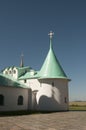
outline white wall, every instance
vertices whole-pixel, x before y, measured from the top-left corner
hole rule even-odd
[[[4,74],[14,77],[16,80],[18,77],[18,71],[15,66],[14,68],[10,67],[10,68],[6,68],[3,72],[3,74]]]
[[[68,110],[68,101],[69,103],[68,96],[68,81],[64,79],[43,79],[45,80],[41,80],[41,87],[39,91],[36,96],[38,106],[38,110],[54,111],[67,110]],[[54,84],[54,86],[52,86],[52,81]],[[66,101],[65,103],[65,99],[66,97]]]
[[[0,111],[8,111],[23,110],[27,110],[31,108],[31,90],[29,89],[18,88],[12,87],[5,87],[1,86],[3,87],[0,86],[0,95],[1,93],[4,97],[4,105],[2,106],[0,106]],[[19,95],[23,96],[24,101],[23,104],[24,105],[17,105],[18,97],[19,96],[21,96]]]
[[[30,87],[32,91],[38,90],[39,92],[40,88],[40,84],[41,85],[39,81],[36,79],[26,79],[26,83],[23,81],[25,80],[18,80],[22,83],[25,83],[26,86],[27,84],[27,87]]]
[[[68,110],[68,105],[69,101],[68,94],[68,81],[65,79],[44,79],[40,80],[40,82],[36,79],[30,79],[32,80],[28,80],[27,84],[30,85],[31,89],[24,88],[8,87],[0,87],[0,94],[2,94],[5,98],[4,106],[0,106],[0,111],[5,111],[22,110],[26,110],[30,109],[35,110],[52,111],[55,111]],[[24,99],[24,104],[22,105],[17,105],[18,96],[22,95]],[[66,101],[65,103],[65,99],[66,97]]]

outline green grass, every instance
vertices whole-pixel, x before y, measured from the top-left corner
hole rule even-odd
[[[76,111],[86,111],[86,105],[82,106],[78,105],[70,105],[69,108],[69,110]]]

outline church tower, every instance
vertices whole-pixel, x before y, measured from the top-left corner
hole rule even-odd
[[[36,99],[37,97],[38,110],[47,111],[67,111],[68,109],[69,98],[68,97],[68,82],[69,80],[66,75],[57,58],[56,57],[55,53],[54,52],[52,42],[52,38],[54,34],[54,32],[53,34],[51,30],[49,34],[50,38],[50,47],[47,55],[45,60],[44,61],[44,62],[38,74],[40,78],[39,77],[39,81],[41,85],[40,85],[41,87],[37,94],[37,95]]]

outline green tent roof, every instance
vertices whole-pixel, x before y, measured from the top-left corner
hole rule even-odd
[[[50,48],[46,58],[43,64],[41,69],[38,74],[40,78],[62,78],[67,79],[67,77],[59,62],[56,57],[52,46],[52,39],[50,39]]]

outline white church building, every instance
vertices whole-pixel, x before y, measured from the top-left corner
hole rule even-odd
[[[40,70],[39,71],[35,71],[35,70],[28,66],[25,67],[23,63],[23,58],[22,56],[20,68],[15,66],[4,68],[3,70],[0,74],[0,111],[13,111],[24,110],[43,111],[67,111],[69,108],[69,104],[68,87],[68,83],[70,80],[66,75],[55,55],[52,44],[52,39],[53,33],[51,32],[49,33],[50,39],[50,45],[48,53]]]

